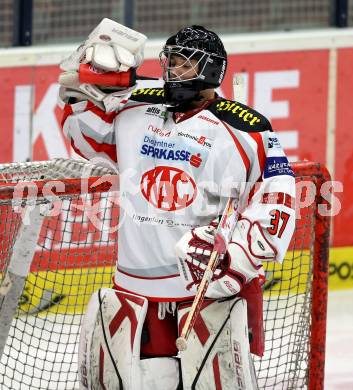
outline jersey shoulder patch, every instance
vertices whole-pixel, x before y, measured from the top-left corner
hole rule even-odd
[[[257,111],[246,105],[238,102],[224,99],[218,99],[207,108],[207,109],[213,113],[217,118],[235,128],[238,130],[248,132],[255,132],[272,131],[272,127],[268,119]]]
[[[164,89],[162,88],[138,88],[140,89],[135,89],[131,94],[129,98],[129,100],[154,104],[163,104],[164,102]]]

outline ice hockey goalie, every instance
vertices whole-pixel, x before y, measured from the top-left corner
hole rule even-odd
[[[145,36],[105,18],[75,53],[62,63],[59,81],[63,131],[77,154],[96,163],[108,165],[120,174],[119,254],[112,289],[101,289],[92,296],[82,324],[79,353],[80,385],[82,389],[257,389],[251,353],[263,354],[261,281],[263,277],[262,264],[269,261],[281,263],[294,230],[295,220],[294,204],[295,194],[294,176],[279,141],[265,117],[246,105],[219,97],[215,90],[223,81],[227,66],[227,54],[218,35],[201,26],[185,27],[167,40],[160,54],[163,81],[138,77],[137,70],[143,60]],[[188,350],[178,355],[175,343],[212,251],[216,224],[230,196],[237,198],[240,216],[226,253],[222,258],[209,286],[203,307],[190,336]]]

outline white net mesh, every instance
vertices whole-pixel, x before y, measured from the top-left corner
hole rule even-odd
[[[77,358],[78,338],[81,318],[91,294],[100,287],[112,285],[111,277],[114,271],[117,254],[117,232],[110,229],[118,219],[118,206],[112,199],[114,192],[74,193],[70,178],[80,177],[88,165],[92,176],[107,175],[109,171],[85,163],[58,159],[52,162],[0,165],[0,289],[2,288],[11,257],[12,250],[21,222],[20,214],[14,210],[11,197],[4,195],[10,182],[21,183],[36,180],[63,178],[69,190],[61,196],[61,209],[57,216],[44,218],[34,258],[18,306],[16,315],[12,322],[0,364],[0,389],[78,389],[77,372]],[[303,210],[283,266],[271,265],[267,267],[267,281],[264,294],[265,300],[264,309],[266,337],[266,351],[263,359],[256,359],[255,364],[261,389],[302,389],[308,387],[310,355],[313,266],[313,246],[315,242],[315,215],[316,203]],[[92,222],[87,211],[92,205],[96,205],[100,223]],[[302,177],[297,169],[297,180],[315,181],[313,177]],[[0,318],[2,310],[2,301],[0,296]]]

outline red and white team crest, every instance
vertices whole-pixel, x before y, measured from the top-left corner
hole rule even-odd
[[[195,200],[197,193],[196,183],[189,174],[178,168],[165,166],[159,166],[145,173],[142,177],[140,186],[143,195],[147,201],[157,208],[167,211],[176,211],[187,207]]]

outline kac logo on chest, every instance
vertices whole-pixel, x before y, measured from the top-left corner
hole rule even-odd
[[[159,166],[144,173],[140,182],[141,191],[146,200],[156,208],[166,211],[176,211],[187,207],[191,205],[197,195],[197,189],[196,184],[192,177],[189,174],[178,168],[165,166]]]

